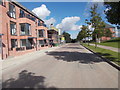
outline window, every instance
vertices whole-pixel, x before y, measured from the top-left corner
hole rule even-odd
[[[25,39],[21,39],[20,41],[20,45],[21,47],[25,46],[27,48],[32,47],[33,43],[32,40]]]
[[[41,29],[43,30],[38,30],[38,37],[45,37],[45,30]]]
[[[45,42],[43,41],[45,40],[39,40],[39,45],[41,45],[41,47],[44,47]]]
[[[38,26],[40,26],[40,20],[38,20]]]
[[[13,48],[17,47],[18,43],[17,44],[17,39],[11,39],[11,48]]]
[[[4,0],[0,0],[0,5],[4,6],[5,8],[6,6],[6,1]]]
[[[2,5],[2,0],[0,0],[0,5]]]
[[[44,27],[47,27],[46,24],[43,24]]]
[[[22,46],[26,46],[26,39],[22,39],[21,38],[20,43],[21,48]]]
[[[10,17],[16,18],[15,6],[9,3],[9,13]]]
[[[36,19],[35,17],[30,15],[30,14],[25,13],[24,11],[20,9],[20,16],[18,17],[22,18],[25,17],[33,21],[37,20]]]
[[[6,1],[4,0],[0,0],[0,5],[4,6],[5,8],[6,6]]]
[[[11,35],[16,35],[16,23],[12,22],[10,22],[10,29]]]
[[[43,26],[43,25],[42,21],[38,20],[38,26]]]
[[[20,18],[23,17],[25,17],[25,15],[24,11],[20,9]]]
[[[20,25],[20,29],[21,27],[20,34],[23,35],[31,35],[31,33],[30,29],[31,25],[27,23],[23,23],[21,24]]]

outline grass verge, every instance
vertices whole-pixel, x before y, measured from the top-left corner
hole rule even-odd
[[[111,47],[120,48],[120,38],[117,38],[113,39],[101,42],[102,43],[96,43],[99,45],[110,46]],[[94,42],[91,43],[96,44]]]
[[[96,53],[109,60],[112,61],[120,66],[120,56],[119,58],[120,53],[109,50],[97,47],[96,49],[94,46],[88,46],[87,44],[83,43],[82,45],[90,49]]]

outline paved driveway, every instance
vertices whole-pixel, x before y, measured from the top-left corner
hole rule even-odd
[[[117,70],[107,63],[102,60],[98,57],[83,47],[78,44],[68,44],[64,46],[56,49],[56,50],[48,52],[39,57],[39,56],[35,59],[31,60],[25,64],[25,62],[22,66],[22,63],[20,66],[6,70],[3,71],[3,87],[10,88],[54,88],[54,90],[57,90],[57,88],[118,88],[118,70]],[[31,57],[32,57],[32,55],[28,56]]]

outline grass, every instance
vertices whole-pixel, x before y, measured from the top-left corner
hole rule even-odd
[[[120,54],[120,53],[119,53],[109,50],[97,47],[96,49],[94,46],[88,46],[87,44],[83,43],[84,46],[90,49],[103,57],[109,60],[114,62],[120,66],[120,57],[118,57]]]
[[[99,43],[97,44],[101,45],[113,47],[118,48],[120,48],[120,38],[116,38],[111,40],[110,40]]]

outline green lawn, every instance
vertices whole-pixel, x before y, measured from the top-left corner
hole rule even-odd
[[[87,47],[93,51],[97,53],[103,57],[108,59],[109,60],[114,62],[119,65],[120,65],[120,57],[117,56],[120,55],[120,53],[119,53],[109,50],[97,47],[96,49],[94,46],[89,46],[86,44],[82,44],[86,47]]]
[[[106,41],[99,43],[97,44],[101,45],[113,47],[118,48],[120,48],[120,38],[115,38],[117,39],[114,39]]]

